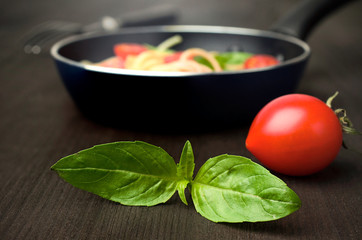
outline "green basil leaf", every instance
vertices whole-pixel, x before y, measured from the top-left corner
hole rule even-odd
[[[211,69],[213,69],[213,68],[210,62],[206,59],[200,56],[196,56],[192,59],[195,61],[208,67]],[[221,66],[220,64],[221,68],[223,68],[222,64]],[[217,61],[217,58],[216,59]]]
[[[224,65],[231,64],[231,65],[244,63],[249,57],[253,55],[253,54],[245,52],[227,52],[217,55],[217,60],[223,64]]]
[[[179,195],[180,198],[184,204],[188,205],[185,194],[185,190],[189,182],[190,183],[191,182],[193,178],[194,168],[195,167],[194,158],[192,147],[190,142],[188,140],[185,144],[181,155],[179,164],[177,166],[177,174],[179,177],[184,179],[184,181],[180,181],[177,188]]]
[[[189,183],[189,181],[183,180],[184,181],[179,181],[177,184],[177,188],[178,194],[182,202],[186,205],[188,205],[187,198],[186,200],[185,190]]]
[[[165,202],[170,199],[175,192],[178,181],[182,180],[177,175],[177,169],[173,158],[166,152],[162,149],[144,142],[137,141],[135,142],[120,142],[98,145],[80,152],[63,158],[53,165],[52,169],[58,173],[60,177],[74,186],[98,195],[104,198],[127,205],[150,206]]]
[[[184,146],[183,151],[182,151],[179,164],[177,166],[177,172],[178,176],[182,177],[187,180],[192,181],[193,177],[194,169],[195,168],[194,157],[192,147],[190,142],[188,141],[187,141]]]
[[[215,58],[218,62],[223,70],[232,70],[237,66],[241,66],[247,59],[253,55],[253,54],[245,52],[223,52],[225,53],[220,53],[215,55]],[[212,69],[212,67],[210,63],[204,58],[198,56],[194,58],[194,60],[201,64],[202,64]]]
[[[216,222],[246,222],[268,221],[278,219],[288,215],[300,208],[301,204],[300,200],[296,193],[289,188],[282,180],[271,174],[268,170],[246,158],[240,156],[226,155],[222,155],[210,159],[202,166],[191,185],[191,195],[196,209],[201,215],[210,220]]]

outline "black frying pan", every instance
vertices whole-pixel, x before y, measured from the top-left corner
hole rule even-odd
[[[167,26],[128,28],[116,33],[106,34],[76,36],[60,41],[52,47],[51,52],[66,87],[78,108],[88,117],[100,123],[123,128],[165,130],[225,128],[237,124],[248,123],[263,106],[271,100],[279,96],[293,92],[296,88],[310,55],[310,47],[303,41],[321,18],[347,1],[343,0],[306,0],[291,11],[268,31],[229,27],[203,26]],[[158,73],[105,68],[85,65],[79,62],[85,59],[96,62],[112,56],[114,45],[121,42],[147,43],[155,45],[176,34],[181,34],[184,40],[176,49],[196,47],[223,52],[234,46],[248,52],[269,54],[284,58],[283,63],[276,66],[261,69],[205,74]]]

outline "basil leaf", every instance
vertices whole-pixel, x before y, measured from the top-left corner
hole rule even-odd
[[[286,216],[300,208],[301,203],[299,197],[281,180],[259,165],[244,157],[229,155],[223,155],[209,159],[200,169],[194,180],[192,180],[195,166],[193,150],[189,141],[185,143],[180,159],[180,163],[176,165],[172,157],[162,149],[144,142],[138,141],[134,142],[118,142],[98,145],[61,159],[51,167],[66,181],[76,187],[93,193],[105,198],[125,205],[142,206],[151,206],[168,201],[177,190],[182,201],[187,205],[185,190],[187,186],[191,186],[191,196],[197,211],[206,218],[215,222],[240,222],[247,221],[251,222],[275,220]]]
[[[173,158],[166,152],[162,149],[144,142],[137,141],[135,142],[120,142],[98,145],[75,154],[63,158],[51,167],[65,180],[76,187],[93,193],[107,199],[127,205],[150,206],[165,202],[170,199],[175,192],[178,181],[183,180],[177,174],[177,169]]]
[[[208,67],[211,69],[213,69],[213,68],[210,62],[206,59],[200,56],[196,56],[192,59],[195,61]],[[222,67],[224,66],[220,65],[222,69],[224,68]],[[216,60],[218,59],[215,56]]]
[[[247,59],[253,55],[253,54],[245,52],[223,52],[225,53],[220,53],[215,55],[215,58],[218,62],[223,70],[234,70],[242,67],[242,66]],[[212,69],[212,67],[210,63],[205,58],[197,56],[198,57],[194,57],[194,60],[201,64],[202,64]]]
[[[227,53],[222,53],[216,57],[217,60],[221,66],[222,66],[223,70],[228,71],[239,70],[244,69],[244,63],[252,54],[244,52],[225,52]]]
[[[190,142],[188,141],[187,141],[184,146],[181,156],[179,164],[177,166],[177,172],[178,176],[185,178],[187,180],[192,181],[193,178],[194,168],[195,167],[194,158],[192,147]]]
[[[253,55],[253,54],[245,52],[227,52],[217,55],[217,60],[223,64],[223,65],[232,64],[232,65],[236,64],[240,64],[245,62],[249,57]]]
[[[177,188],[178,194],[182,202],[186,205],[188,205],[187,198],[186,200],[185,190],[189,183],[189,182],[185,180],[183,181],[179,181],[177,184]]]
[[[185,180],[179,182],[177,188],[179,195],[180,198],[184,204],[188,205],[185,194],[185,190],[188,184],[189,183],[193,180],[194,166],[195,168],[193,151],[191,145],[191,144],[188,140],[185,144],[181,155],[179,164],[177,166],[177,174],[179,177],[184,179]]]
[[[241,222],[246,221],[251,222],[275,220],[286,216],[300,208],[301,204],[299,197],[281,180],[259,165],[246,158],[240,156],[226,155],[222,155],[210,159],[202,166],[191,185],[191,194],[196,209],[201,215],[210,220],[216,222]]]

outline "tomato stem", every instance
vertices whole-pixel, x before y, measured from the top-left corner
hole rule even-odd
[[[326,102],[327,106],[331,108],[332,110],[332,101],[336,98],[339,93],[340,92],[336,91],[335,94],[328,98]]]
[[[341,113],[343,115],[339,117],[340,122],[342,126],[343,131],[348,134],[362,135],[362,133],[358,131],[358,130],[354,128],[352,123],[350,119],[347,117],[346,110],[344,109],[336,109],[335,112],[338,117]]]
[[[347,116],[346,110],[344,109],[338,108],[340,109],[333,110],[332,106],[332,102],[336,97],[339,93],[337,90],[336,93],[332,96],[327,99],[326,104],[329,107],[334,111],[338,118],[342,127],[343,132],[349,134],[358,135],[362,135],[362,133],[353,127],[353,125],[351,121]],[[343,142],[342,144],[345,149],[349,149],[346,145],[344,141]]]
[[[353,127],[353,125],[351,121],[347,116],[346,110],[344,109],[339,109],[341,108],[334,110],[335,113],[339,119],[340,122],[343,130],[343,132],[348,133],[346,134],[362,135],[362,133]],[[332,102],[336,97],[339,93],[337,90],[334,95],[328,98],[326,102],[327,106],[329,107],[333,110],[332,106]]]

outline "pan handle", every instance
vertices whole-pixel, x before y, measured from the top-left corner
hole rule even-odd
[[[292,9],[284,16],[277,21],[271,28],[270,30],[293,36],[305,40],[313,29],[324,17],[343,5],[354,0],[303,0]]]

